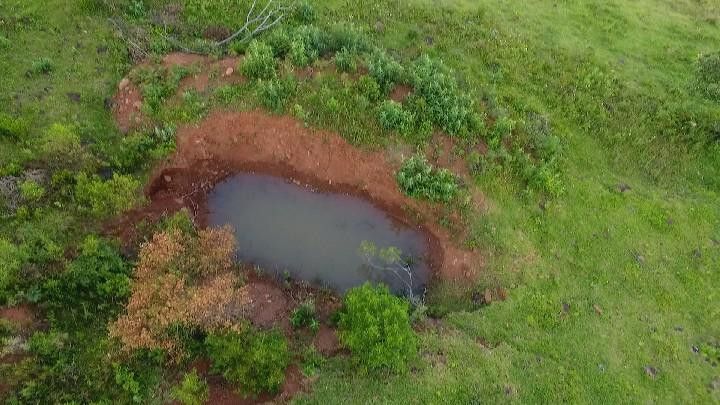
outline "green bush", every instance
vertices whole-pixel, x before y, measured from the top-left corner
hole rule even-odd
[[[434,169],[423,156],[414,156],[404,161],[396,176],[397,181],[402,191],[407,195],[412,197],[426,199],[435,202],[450,202],[459,192],[459,187],[455,177],[451,172],[446,169]]]
[[[130,293],[130,283],[131,267],[120,255],[116,248],[107,242],[94,236],[87,237],[80,247],[80,254],[67,267],[65,271],[47,281],[43,288],[46,303],[56,318],[87,321],[105,321],[117,312]]]
[[[417,96],[424,98],[427,104],[428,112],[434,124],[441,128],[450,135],[457,135],[463,137],[472,137],[482,130],[484,125],[482,118],[475,110],[475,106],[470,96],[460,90],[450,70],[442,62],[433,60],[425,54],[414,63],[411,74],[414,90]]]
[[[357,92],[366,98],[371,102],[376,102],[382,99],[383,95],[380,86],[376,80],[369,76],[361,76],[354,85]]]
[[[100,217],[117,215],[126,210],[131,208],[139,202],[138,190],[140,189],[141,185],[139,181],[130,176],[114,174],[110,180],[104,181],[97,176],[89,176],[85,173],[80,173],[77,177],[75,189],[75,199],[81,209],[88,211],[92,215]]]
[[[319,329],[319,324],[316,318],[316,312],[314,302],[310,301],[305,301],[292,312],[290,320],[291,325],[296,329],[306,327],[315,332]]]
[[[6,301],[8,290],[16,283],[19,272],[21,268],[22,262],[19,249],[12,243],[4,239],[0,238],[0,303]]]
[[[293,76],[289,76],[281,79],[274,79],[261,82],[258,87],[258,96],[260,101],[263,106],[277,113],[282,112],[285,108],[288,102],[294,94],[297,85]]]
[[[196,34],[201,34],[203,30],[209,27],[220,27],[228,29],[236,28],[244,22],[251,2],[243,0],[185,0],[181,3],[183,6],[183,15],[185,22],[187,22]]]
[[[19,140],[24,138],[27,136],[29,127],[27,123],[22,119],[13,117],[7,114],[0,112],[0,138],[9,138],[15,140]]]
[[[411,328],[408,314],[409,306],[407,302],[390,294],[386,286],[373,286],[366,282],[363,286],[351,289],[344,298],[344,306],[339,315],[340,341],[350,349],[356,362],[367,371],[388,370],[398,372],[406,370],[408,361],[416,354],[416,339]]]
[[[408,134],[412,129],[414,122],[414,116],[408,111],[404,110],[402,105],[392,100],[386,100],[380,105],[378,112],[378,117],[381,124],[386,130],[391,130],[403,134]]]
[[[152,131],[144,132],[137,132],[123,137],[119,145],[111,145],[108,158],[114,168],[123,173],[132,173],[140,169],[147,168],[154,162],[167,156],[174,151],[175,145],[175,128],[171,126],[166,126],[162,127],[155,127]]]
[[[342,48],[341,50],[336,53],[334,58],[337,69],[342,72],[354,72],[357,68],[356,55],[350,51],[346,48]]]
[[[136,70],[131,74],[134,81],[138,83],[143,94],[143,107],[146,112],[152,115],[159,113],[166,99],[173,95],[179,86],[181,80],[193,73],[190,68],[183,66],[174,66],[169,69],[161,67],[159,68],[145,68]]]
[[[309,1],[305,0],[298,3],[294,11],[294,19],[302,24],[308,24],[314,22],[316,17],[314,9],[312,5]]]
[[[248,47],[245,57],[240,69],[243,74],[250,79],[270,79],[276,77],[276,60],[275,60],[272,47],[264,42],[256,40],[253,40]]]
[[[711,100],[720,101],[720,52],[713,53],[700,55],[696,64],[696,86],[702,95]]]
[[[292,41],[292,36],[290,30],[283,26],[281,26],[272,30],[264,39],[272,48],[274,56],[277,58],[283,58],[290,52]]]
[[[489,147],[494,149],[500,147],[503,140],[511,135],[514,129],[516,124],[514,120],[510,119],[509,117],[504,116],[497,119],[492,130],[489,135],[488,144]]]
[[[23,182],[19,186],[21,198],[25,201],[31,203],[36,203],[44,197],[45,193],[45,189],[41,185],[36,182],[32,180],[27,180]]]
[[[53,168],[62,167],[74,167],[82,162],[87,157],[82,146],[80,138],[71,127],[56,123],[49,127],[44,133],[39,142],[39,150],[47,164]]]
[[[51,73],[54,69],[54,64],[49,58],[45,57],[41,57],[32,62],[31,66],[28,72],[28,75],[32,75],[47,74]]]
[[[172,397],[184,405],[201,405],[207,402],[209,395],[208,383],[198,375],[196,370],[193,369],[191,372],[185,374],[181,383],[172,390]]]
[[[376,50],[368,57],[367,61],[369,74],[378,84],[383,93],[387,94],[396,84],[401,82],[405,75],[404,67],[393,58],[382,50]]]
[[[289,54],[290,60],[294,66],[305,67],[311,64],[327,51],[327,40],[324,32],[314,26],[299,26],[294,31],[292,37]]]
[[[357,55],[367,52],[370,48],[370,43],[367,37],[360,31],[351,25],[343,24],[337,24],[330,27],[327,31],[327,52],[338,52],[344,49],[353,54]]]
[[[287,344],[283,335],[277,331],[265,332],[248,330],[242,333],[232,332],[225,332],[217,334],[210,334],[206,339],[207,351],[213,363],[213,370],[220,373],[229,381],[241,385],[242,389],[249,393],[258,394],[265,392],[273,393],[278,391],[285,379],[285,369],[290,361],[290,356]]]

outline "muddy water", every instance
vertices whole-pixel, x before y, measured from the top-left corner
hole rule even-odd
[[[341,194],[321,193],[276,177],[256,174],[239,174],[217,185],[208,197],[209,221],[211,225],[233,225],[238,244],[238,260],[253,263],[282,277],[288,274],[293,278],[331,288],[341,293],[366,281],[386,283],[396,293],[406,292],[404,283],[391,272],[373,269],[358,252],[362,241],[370,241],[379,247],[398,247],[412,264],[415,293],[421,292],[427,283],[429,272],[425,258],[428,246],[422,233],[393,221],[386,213],[361,199]]]

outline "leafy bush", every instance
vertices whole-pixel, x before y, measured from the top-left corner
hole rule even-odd
[[[201,405],[206,403],[209,395],[208,383],[198,375],[196,370],[193,369],[191,372],[185,374],[181,383],[172,390],[172,397],[184,405]]]
[[[357,69],[356,56],[353,52],[349,51],[347,48],[343,48],[335,54],[335,64],[338,70],[342,72],[353,72]]]
[[[412,129],[414,122],[414,117],[411,113],[403,109],[402,105],[392,100],[386,100],[380,106],[378,114],[381,125],[387,130],[393,130],[403,134],[409,133]]]
[[[397,372],[406,370],[409,359],[416,353],[416,340],[411,327],[408,314],[409,307],[407,302],[390,294],[386,286],[373,286],[366,282],[363,286],[351,289],[344,298],[344,306],[339,315],[340,339],[342,343],[350,349],[356,362],[367,371],[381,370],[385,369]]]
[[[696,86],[702,95],[711,100],[720,101],[720,52],[714,52],[716,53],[704,54],[699,56],[696,66]]]
[[[434,169],[423,156],[414,156],[404,161],[396,176],[397,181],[402,191],[406,194],[412,197],[421,198],[436,202],[449,202],[459,193],[459,187],[455,177],[451,172],[446,169]]]
[[[239,22],[244,22],[249,8],[249,2],[242,0],[215,0],[211,1],[203,0],[185,0],[180,4],[183,4],[183,15],[184,19],[197,34],[198,34],[208,27],[220,27],[229,29],[236,28]]]
[[[36,182],[32,180],[28,180],[21,183],[19,187],[20,189],[20,194],[23,200],[27,202],[34,203],[38,202],[45,194],[45,189],[40,185]]]
[[[459,90],[456,80],[452,76],[452,72],[441,62],[430,59],[427,55],[423,55],[412,67],[412,83],[416,94],[424,98],[427,104],[429,114],[433,122],[449,134],[464,137],[471,137],[483,129],[483,121],[481,116],[475,111],[475,107],[471,97],[467,94]]]
[[[294,16],[296,20],[302,24],[308,24],[313,22],[316,18],[315,11],[311,3],[305,0],[298,3],[294,11]]]
[[[256,40],[253,40],[248,47],[245,57],[240,69],[245,76],[251,79],[270,79],[275,77],[276,73],[276,61],[275,61],[272,47],[264,42]]]
[[[382,99],[383,95],[380,86],[376,80],[369,76],[361,76],[354,85],[357,92],[365,97],[372,102],[376,102]]]
[[[264,39],[272,48],[274,56],[277,58],[283,58],[290,52],[292,40],[292,35],[289,29],[283,26],[281,26],[272,30]]]
[[[0,112],[0,138],[10,138],[15,140],[19,140],[25,138],[28,132],[28,124],[23,120],[19,118],[16,118],[2,112]]]
[[[311,64],[327,51],[327,42],[325,33],[315,26],[306,25],[297,27],[293,33],[289,54],[290,60],[295,66],[301,67],[305,67]]]
[[[84,173],[80,173],[77,177],[75,189],[75,198],[80,207],[96,217],[117,215],[133,206],[140,201],[138,194],[141,185],[139,181],[130,176],[114,174],[111,180],[105,181],[101,180],[98,176],[89,176]]]
[[[376,49],[369,57],[367,62],[369,74],[378,84],[383,93],[387,94],[397,83],[401,82],[405,74],[404,68],[393,58],[382,50],[378,50]]]
[[[338,52],[344,49],[353,54],[357,55],[367,52],[370,48],[370,44],[368,38],[360,31],[351,25],[343,24],[337,24],[330,27],[327,31],[327,51],[330,52],[334,51]]]
[[[22,262],[19,249],[12,243],[4,239],[0,238],[0,302],[5,301],[7,292],[16,281],[22,264]]]
[[[157,160],[164,158],[174,151],[175,145],[175,129],[171,126],[155,127],[152,131],[146,132],[139,132],[123,137],[119,146],[113,144],[109,151],[110,155],[108,160],[112,163],[113,167],[123,173],[132,173],[139,169],[147,167]]]
[[[48,74],[52,72],[54,68],[53,61],[46,57],[41,57],[32,62],[31,66],[28,72],[28,75]]]
[[[56,318],[64,318],[74,320],[105,322],[108,318],[114,315],[130,294],[130,267],[120,255],[117,249],[104,240],[91,236],[86,238],[80,247],[80,255],[69,264],[64,272],[46,282],[43,288],[45,299]]]
[[[277,331],[265,332],[248,330],[242,333],[228,332],[216,334],[211,334],[206,338],[207,350],[213,364],[213,369],[221,374],[229,381],[241,385],[242,389],[250,393],[257,394],[264,392],[277,392],[285,380],[285,369],[289,362],[290,356],[287,344],[283,335]]]
[[[258,94],[261,104],[265,107],[275,112],[282,112],[285,108],[289,100],[295,92],[296,88],[296,83],[294,77],[290,76],[280,79],[274,79],[267,81],[261,82],[258,88]]]
[[[497,148],[501,146],[501,143],[505,138],[510,136],[516,124],[514,120],[510,119],[509,117],[504,116],[497,119],[492,130],[489,135],[488,143],[490,148]]]
[[[68,126],[56,123],[49,127],[44,133],[39,142],[39,150],[43,157],[51,167],[55,168],[60,167],[74,167],[86,159],[87,156],[81,144],[80,137],[76,134],[74,129]]]
[[[182,66],[174,66],[169,69],[165,68],[146,68],[137,70],[131,73],[133,80],[139,84],[143,95],[143,107],[148,114],[157,114],[160,110],[165,100],[176,92],[181,80],[193,72],[190,68]]]
[[[316,318],[316,312],[314,302],[310,301],[306,301],[296,308],[291,315],[290,322],[292,326],[296,329],[307,327],[315,332],[319,329],[319,324]]]

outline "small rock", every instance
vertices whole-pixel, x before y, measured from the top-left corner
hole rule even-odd
[[[694,248],[692,255],[694,259],[698,259],[702,258],[702,253],[700,249],[701,248],[696,248],[695,250]]]
[[[565,313],[569,313],[570,309],[570,305],[569,304],[564,302],[563,304],[562,302],[562,312]]]
[[[104,107],[106,110],[110,110],[112,109],[114,105],[114,101],[110,98],[108,97],[104,99]]]
[[[720,377],[715,377],[709,384],[709,388],[714,391],[716,390],[720,390]]]
[[[655,367],[648,365],[644,367],[644,370],[647,375],[654,379],[656,378],[658,371]]]
[[[678,325],[674,327],[674,330],[679,332],[683,332],[684,330],[685,329],[681,326]]]
[[[384,23],[378,20],[375,24],[374,27],[376,32],[383,32],[385,28]]]
[[[637,262],[637,263],[641,265],[644,264],[645,260],[644,256],[638,253],[635,254],[635,259]]]
[[[168,175],[164,175],[163,177],[165,181],[165,182],[170,183],[172,181],[172,177]]]
[[[504,388],[504,392],[506,396],[511,397],[509,396],[514,396],[515,392],[515,390],[512,386],[508,385],[507,384]]]
[[[81,101],[81,96],[79,93],[75,92],[70,92],[66,94],[70,100],[77,103]]]
[[[499,287],[495,290],[497,298],[501,301],[505,301],[507,299],[508,295],[508,293],[506,289],[502,287]]]
[[[597,315],[600,316],[603,314],[603,310],[601,308],[598,304],[593,304],[593,308]]]
[[[622,194],[623,193],[632,189],[631,188],[628,184],[624,183],[619,183],[617,186],[618,192],[619,190]]]
[[[96,49],[98,54],[103,54],[107,52],[108,51],[108,47],[106,46],[98,46]]]
[[[674,224],[674,222],[673,218],[668,217],[666,220],[666,224],[670,226]]]
[[[137,109],[140,109],[142,105],[143,104],[139,101],[135,101],[133,104],[133,107]]]
[[[477,291],[473,291],[471,295],[471,299],[474,304],[476,304],[476,305],[481,303],[481,294]]]
[[[125,78],[124,78],[119,82],[118,86],[118,90],[123,91],[130,83],[129,79]]]
[[[427,36],[425,39],[427,45],[433,45],[434,41],[434,38],[431,36]]]
[[[228,67],[225,72],[225,76],[230,76],[234,73],[234,69],[232,67]]]
[[[699,347],[695,345],[694,344],[691,348],[692,352],[695,353],[699,353]]]

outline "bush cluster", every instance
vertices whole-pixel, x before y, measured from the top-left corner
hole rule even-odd
[[[39,150],[43,158],[49,166],[53,168],[66,167],[78,167],[83,161],[87,159],[87,155],[81,143],[80,137],[76,134],[75,129],[69,126],[56,123],[49,127],[44,133],[39,142]]]
[[[720,52],[716,52],[714,53],[704,54],[700,55],[696,64],[696,86],[702,95],[703,94],[708,99],[716,101],[720,101]]]
[[[285,380],[285,369],[289,363],[290,357],[288,346],[282,333],[275,331],[266,332],[247,330],[240,333],[231,331],[211,334],[206,338],[207,351],[213,363],[213,369],[221,374],[229,381],[240,385],[244,391],[253,394],[259,394],[265,392],[275,393],[279,390]]]
[[[14,244],[7,240],[0,238],[0,303],[5,302],[13,285],[17,282],[19,272],[21,268],[22,262],[19,249]]]
[[[173,389],[172,392],[173,398],[175,399],[184,405],[202,405],[207,402],[209,395],[208,383],[198,375],[197,371],[193,369],[191,372],[185,374],[180,384]]]
[[[114,174],[110,180],[105,181],[96,176],[89,176],[85,173],[81,173],[76,177],[75,195],[75,199],[81,209],[86,211],[94,216],[103,217],[117,215],[133,206],[140,201],[138,191],[141,186],[140,182],[131,176],[125,175]]]
[[[455,177],[448,169],[435,169],[423,156],[414,156],[405,160],[402,165],[396,176],[398,184],[404,193],[412,197],[420,198],[435,202],[448,202],[457,196],[460,190],[459,186]]]
[[[407,134],[413,129],[414,123],[414,117],[412,113],[405,110],[401,104],[391,100],[385,100],[380,106],[378,112],[379,123],[387,130],[396,131],[401,134]]]
[[[159,113],[165,100],[176,92],[181,80],[192,73],[192,69],[182,66],[174,66],[170,69],[164,68],[152,68],[140,69],[132,73],[132,77],[135,82],[139,84],[143,95],[143,107],[146,112],[154,116]]]
[[[294,94],[296,90],[297,84],[293,76],[288,76],[278,79],[273,79],[261,82],[258,87],[258,97],[262,105],[266,108],[278,113],[283,111]]]
[[[433,123],[451,135],[455,135],[465,138],[476,136],[484,127],[482,116],[476,111],[472,98],[466,93],[461,91],[451,71],[440,61],[433,60],[428,55],[423,55],[414,63],[410,76],[416,95],[423,98],[427,104],[427,110]]]
[[[340,341],[351,350],[354,360],[366,371],[374,371],[387,370],[397,372],[406,370],[408,361],[416,354],[416,339],[411,327],[408,314],[409,306],[407,302],[391,294],[386,286],[374,286],[366,283],[362,286],[351,289],[344,298],[344,306],[339,315]]]
[[[316,312],[314,302],[310,301],[304,302],[293,311],[290,318],[291,325],[296,329],[306,327],[315,332],[319,329],[319,323],[316,317]]]
[[[383,50],[376,49],[368,57],[367,63],[369,75],[378,83],[383,93],[386,94],[398,83],[402,82],[405,76],[405,71],[401,64]]]
[[[28,123],[23,119],[14,117],[0,111],[0,138],[9,138],[17,141],[23,139],[27,136],[29,128]]]
[[[247,77],[251,79],[270,79],[275,77],[276,73],[276,60],[275,60],[272,47],[263,41],[253,40],[248,47],[244,59],[240,68],[242,73]]]

